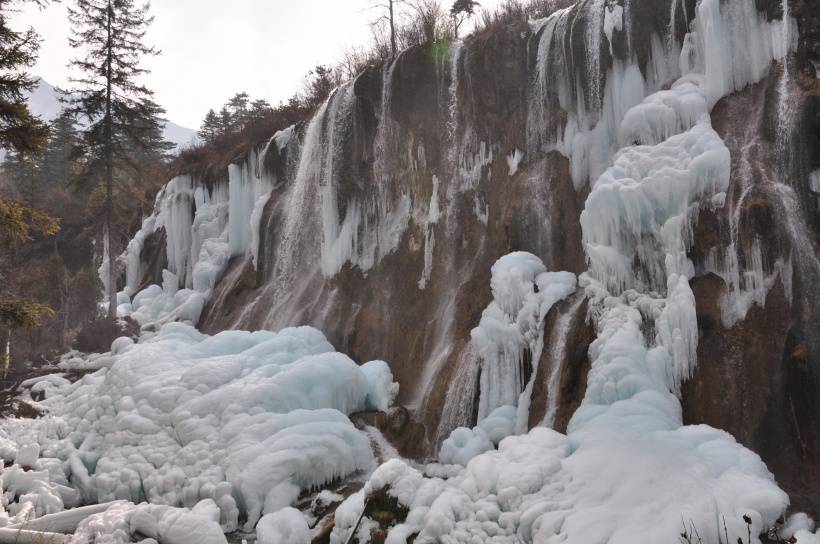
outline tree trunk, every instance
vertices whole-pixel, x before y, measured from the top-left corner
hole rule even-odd
[[[7,328],[3,328],[0,332],[0,368],[5,376],[10,366],[11,360],[10,348],[11,340],[11,330]]]
[[[64,276],[61,297],[61,310],[63,314],[62,328],[60,336],[59,344],[61,351],[65,351],[67,345],[68,331],[70,327],[70,321],[71,291],[70,278],[68,269],[64,266],[63,271]]]
[[[112,235],[113,195],[113,157],[111,95],[112,97],[112,24],[113,10],[109,0],[107,12],[107,45],[108,55],[106,61],[106,100],[105,131],[106,195],[106,234],[108,245],[108,317],[113,321],[116,317],[117,298],[116,291],[117,284],[116,277],[113,239]]]
[[[392,58],[395,58],[397,54],[397,47],[395,31],[394,12],[394,0],[388,0],[389,4],[389,20],[390,26],[391,46]]]

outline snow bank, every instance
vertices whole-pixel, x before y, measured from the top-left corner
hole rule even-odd
[[[274,544],[289,543],[298,544],[310,542],[311,537],[309,528],[302,513],[294,508],[289,507],[281,510],[275,513],[266,515],[261,518],[256,528],[257,540],[258,544]]]
[[[517,410],[515,406],[503,406],[496,409],[472,429],[461,427],[454,430],[442,444],[439,454],[440,463],[465,466],[474,457],[480,454],[493,449],[500,443],[502,439],[515,433]]]
[[[558,538],[568,542],[654,543],[667,541],[680,533],[680,519],[693,520],[705,542],[717,542],[722,530],[715,521],[715,510],[725,514],[731,542],[740,536],[746,539],[746,525],[740,517],[747,512],[753,519],[753,535],[767,523],[774,511],[765,509],[762,516],[757,509],[775,499],[780,509],[786,499],[776,488],[760,459],[737,444],[722,432],[703,426],[664,436],[614,430],[578,442],[572,433],[569,437],[539,426],[526,435],[508,437],[494,450],[474,457],[457,476],[445,481],[435,478],[426,478],[396,459],[378,469],[371,478],[362,495],[351,497],[341,506],[332,542],[343,542],[363,508],[363,498],[371,490],[391,485],[389,493],[410,509],[406,522],[391,529],[397,543],[410,534],[418,534],[415,542],[550,542]],[[739,478],[736,466],[760,471],[754,480]]]
[[[365,375],[368,385],[367,392],[367,404],[370,409],[386,412],[393,403],[399,391],[399,384],[394,382],[392,374],[387,363],[383,361],[372,361],[364,364],[360,368],[361,372]]]
[[[74,383],[53,388],[41,406],[48,409],[48,419],[32,421],[43,450],[37,466],[49,466],[49,471],[23,473],[13,467],[2,472],[3,489],[32,494],[31,507],[40,515],[61,511],[71,493],[79,491],[85,503],[122,500],[188,508],[207,500],[218,523],[226,531],[236,530],[240,513],[247,515],[246,529],[251,530],[261,516],[289,506],[303,490],[372,468],[373,460],[368,437],[353,426],[346,416],[352,412],[387,408],[399,390],[385,362],[375,361],[359,367],[345,355],[335,352],[319,331],[306,327],[286,329],[277,333],[229,331],[209,337],[182,323],[169,323],[155,335],[119,352],[108,354],[101,370]],[[150,511],[160,532],[170,511]],[[17,452],[20,459],[36,456],[23,447]]]
[[[104,512],[90,516],[81,523],[71,540],[72,544],[92,544],[96,542],[105,542],[109,544],[129,544],[138,535],[165,544],[226,544],[227,541],[218,523],[213,517],[213,506],[206,500],[190,509],[146,504],[135,505],[125,502],[118,503],[111,506]]]

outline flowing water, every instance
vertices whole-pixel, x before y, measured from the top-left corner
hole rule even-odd
[[[548,346],[549,352],[549,374],[547,392],[547,407],[544,418],[541,424],[554,429],[555,420],[559,404],[560,396],[559,388],[561,376],[564,370],[564,364],[566,360],[568,335],[572,323],[585,300],[584,296],[578,296],[570,308],[557,319],[554,327],[550,334]]]

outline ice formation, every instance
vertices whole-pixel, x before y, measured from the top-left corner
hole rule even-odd
[[[80,523],[71,540],[72,544],[92,544],[96,542],[105,542],[111,544],[129,544],[139,535],[147,539],[169,544],[227,544],[227,540],[219,525],[219,511],[213,501],[205,500],[188,509],[149,504],[134,505],[123,501],[112,505],[103,512],[89,516]]]
[[[208,186],[189,175],[181,175],[171,180],[157,195],[153,213],[144,219],[141,227],[118,260],[125,268],[126,286],[118,295],[118,316],[131,316],[145,328],[156,329],[170,321],[184,321],[195,324],[232,257],[250,257],[258,268],[259,234],[262,213],[276,182],[275,177],[264,168],[264,159],[271,145],[276,145],[281,152],[291,139],[293,127],[275,134],[262,151],[252,150],[244,161],[229,165],[227,179]],[[162,285],[141,285],[145,272],[142,254],[146,240],[160,231],[164,232],[167,269],[163,271]]]
[[[423,475],[406,466],[380,467],[368,484],[377,487],[385,480],[398,491],[390,493],[409,510],[406,521],[394,528],[397,543],[416,533],[416,542],[596,542],[623,543],[667,541],[682,531],[681,518],[695,526],[704,542],[716,542],[724,535],[723,518],[730,541],[748,534],[742,515],[749,516],[753,541],[784,512],[789,502],[760,458],[724,432],[704,425],[684,427],[677,392],[696,362],[697,328],[693,295],[687,280],[695,273],[687,255],[691,211],[702,201],[721,203],[729,181],[729,152],[710,124],[708,110],[722,96],[762,77],[779,52],[771,44],[782,22],[766,22],[749,2],[702,0],[681,55],[681,76],[669,89],[643,96],[665,81],[660,77],[650,84],[634,68],[615,61],[607,80],[599,122],[591,124],[580,99],[568,108],[573,90],[557,88],[557,100],[572,114],[563,132],[540,132],[549,125],[542,103],[554,90],[546,83],[545,66],[555,81],[552,37],[564,31],[577,6],[559,11],[540,24],[535,110],[537,132],[529,131],[537,145],[567,145],[576,179],[592,175],[594,181],[581,219],[589,269],[579,281],[588,295],[598,336],[590,349],[591,366],[586,394],[564,435],[543,427],[502,439],[496,451],[483,428],[455,430],[442,446],[441,461],[467,465],[445,480]],[[485,363],[482,367],[479,422],[495,407],[515,403],[524,386],[520,371],[525,330],[543,331],[543,315],[526,307],[528,298],[543,292],[532,288],[534,278],[545,271],[533,256],[513,253],[493,267],[493,301],[472,338]],[[333,541],[341,543],[364,507],[368,485],[360,496],[351,497],[340,509]],[[609,13],[603,20],[609,44],[617,27]],[[517,328],[513,325],[535,317],[535,326]],[[619,152],[595,142],[625,145]],[[805,530],[799,536],[809,543],[813,537]],[[589,2],[586,9],[597,11],[599,2]]]
[[[3,472],[3,489],[21,495],[33,493],[31,501],[21,496],[18,508],[35,509],[37,515],[51,514],[78,504],[121,500],[137,503],[147,499],[153,506],[128,510],[132,532],[136,518],[152,524],[154,534],[178,529],[186,514],[156,506],[207,508],[218,532],[236,530],[240,514],[247,516],[246,529],[251,530],[262,515],[288,507],[302,490],[372,468],[373,459],[368,438],[351,424],[346,415],[361,410],[387,409],[398,391],[387,364],[380,360],[360,366],[332,349],[320,332],[307,327],[286,329],[277,333],[228,331],[209,337],[182,323],[168,323],[152,338],[143,338],[138,344],[115,342],[116,351],[97,357],[100,370],[74,383],[58,383],[41,404],[50,414],[25,433],[36,435],[43,452],[11,446],[3,455],[15,458],[18,465],[34,465],[38,471],[25,473],[14,467]],[[14,423],[4,426],[5,433],[25,443]],[[107,510],[98,523],[106,523],[106,515],[128,525],[128,520]],[[275,523],[269,520],[265,526],[273,532]],[[97,520],[84,530],[94,531]],[[165,533],[162,542],[174,540]]]
[[[460,427],[452,431],[450,435],[442,444],[438,459],[441,463],[445,464],[466,466],[471,459],[480,454],[493,449],[506,437],[515,434],[517,413],[516,406],[506,405],[497,408],[482,420],[472,429]]]
[[[533,24],[536,66],[529,98],[525,151],[515,148],[506,158],[508,176],[515,176],[526,159],[554,150],[569,158],[574,187],[589,191],[581,221],[588,271],[581,275],[548,271],[537,256],[519,251],[500,258],[492,269],[492,296],[466,350],[470,377],[478,376],[476,426],[456,428],[440,445],[438,463],[414,467],[401,460],[374,427],[358,431],[346,416],[359,410],[387,410],[398,393],[388,365],[381,360],[359,365],[333,350],[319,331],[307,328],[251,333],[232,331],[209,337],[178,321],[195,324],[231,258],[249,259],[260,269],[260,223],[277,181],[263,166],[269,149],[297,151],[294,182],[282,190],[285,226],[272,276],[288,276],[300,257],[330,278],[349,265],[366,272],[396,248],[413,220],[423,238],[424,264],[418,287],[424,290],[431,280],[437,227],[456,191],[476,190],[500,149],[467,129],[459,134],[459,74],[465,47],[457,40],[450,51],[447,126],[454,180],[446,184],[436,174],[418,206],[387,161],[401,146],[391,114],[394,62],[384,66],[376,135],[373,194],[364,194],[342,166],[358,105],[355,81],[337,88],[309,121],[300,142],[294,126],[272,137],[265,149],[230,167],[227,179],[208,188],[190,176],[175,177],[158,196],[155,209],[125,251],[126,289],[118,295],[118,309],[144,326],[141,340],[117,339],[109,353],[81,361],[81,367],[100,369],[74,384],[56,376],[25,385],[45,398],[49,416],[22,431],[10,421],[2,429],[18,443],[0,442],[0,456],[15,463],[0,476],[8,507],[0,516],[0,525],[15,529],[31,517],[75,528],[78,541],[128,542],[137,534],[172,544],[221,544],[243,516],[260,543],[305,542],[312,536],[306,518],[292,506],[302,490],[375,469],[371,441],[389,458],[337,509],[331,542],[346,542],[354,528],[362,541],[378,522],[363,516],[368,497],[383,489],[409,512],[390,532],[386,542],[480,542],[659,543],[679,535],[682,519],[696,527],[705,542],[747,536],[746,514],[754,536],[771,527],[789,503],[761,459],[726,433],[704,425],[684,427],[678,394],[696,364],[697,330],[689,251],[693,212],[701,204],[724,207],[730,172],[729,151],[711,126],[709,111],[720,98],[760,79],[795,46],[791,20],[769,21],[746,0],[699,0],[695,18],[682,44],[675,39],[676,18],[687,2],[671,4],[669,36],[651,35],[649,57],[641,67],[628,44],[626,59],[615,56],[619,36],[630,38],[629,3],[592,0],[575,4]],[[586,394],[564,434],[552,430],[556,406],[548,407],[544,424],[527,432],[533,384],[545,345],[544,324],[552,306],[578,292],[579,283],[596,329]],[[764,277],[759,248],[747,264],[748,280],[740,281],[738,262],[711,256],[707,266],[727,268],[729,295],[721,302],[727,326],[764,301],[773,278]],[[163,229],[168,264],[160,285],[142,286],[145,241]],[[784,530],[804,544],[818,541],[810,521],[795,516]],[[580,19],[584,19],[584,57],[568,62],[566,45]],[[414,164],[425,164],[423,146],[402,148]],[[475,191],[475,215],[487,226],[488,208]],[[584,298],[579,299],[555,327],[564,332]],[[63,509],[100,501],[105,509],[67,513]],[[554,361],[548,377],[552,393],[560,370]],[[820,194],[820,173],[812,174],[810,187]],[[315,225],[317,238],[300,239]],[[791,281],[784,264],[780,279]]]
[[[466,468],[450,479],[426,478],[397,459],[379,468],[369,481],[370,488],[390,484],[389,493],[410,510],[405,522],[390,531],[397,533],[397,543],[409,534],[418,534],[415,542],[549,542],[559,538],[568,542],[656,543],[668,540],[681,532],[680,517],[693,520],[705,542],[717,542],[718,529],[713,508],[728,507],[727,526],[730,536],[746,536],[746,527],[739,515],[773,500],[783,501],[782,492],[769,495],[773,490],[763,464],[752,454],[735,443],[727,450],[713,448],[726,440],[726,434],[707,427],[688,429],[688,436],[669,436],[667,441],[656,441],[657,436],[634,433],[618,437],[614,431],[576,445],[572,433],[568,437],[541,426],[524,435],[504,439],[496,450],[473,457]],[[351,497],[339,508],[333,542],[343,542],[363,506],[363,495]],[[739,480],[732,465],[736,462],[761,471],[759,479]],[[753,530],[759,530],[767,520],[753,514]],[[703,457],[694,463],[690,453],[696,452]],[[745,498],[734,496],[735,491],[743,493]],[[768,517],[776,512],[765,510]]]
[[[435,227],[438,223],[441,214],[439,206],[439,189],[440,181],[438,177],[434,175],[432,179],[433,186],[427,215],[424,227],[424,266],[421,278],[418,283],[420,290],[425,288],[431,277],[435,244]]]
[[[291,507],[288,507],[270,514],[267,514],[260,519],[256,531],[258,544],[303,543],[309,542],[311,538],[310,534],[310,530],[301,512]]]
[[[517,149],[515,149],[511,154],[507,156],[508,172],[509,176],[514,176],[517,172],[520,164],[523,158],[523,152]]]
[[[525,252],[517,252],[502,257],[492,267],[491,289],[494,301],[484,310],[479,325],[471,332],[472,346],[480,361],[480,389],[478,419],[482,420],[495,410],[503,406],[515,406],[519,408],[517,430],[523,432],[528,413],[532,384],[543,347],[543,324],[549,310],[557,302],[565,298],[575,291],[576,279],[573,274],[564,272],[549,273],[540,258]],[[531,373],[532,378],[525,383],[524,360],[527,356],[535,367]]]
[[[610,55],[613,56],[613,47],[612,42],[615,31],[621,31],[623,28],[623,7],[617,3],[608,2],[605,12],[604,19],[604,34],[606,35],[608,43],[609,43]]]

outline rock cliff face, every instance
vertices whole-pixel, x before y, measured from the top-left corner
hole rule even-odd
[[[820,427],[815,423],[820,410],[817,393],[820,375],[818,361],[820,333],[820,267],[817,260],[818,196],[807,183],[818,160],[817,98],[811,95],[813,68],[800,53],[788,67],[795,77],[790,79],[781,66],[762,81],[724,99],[712,111],[713,124],[726,143],[732,155],[732,181],[723,213],[702,212],[695,229],[692,257],[697,264],[699,275],[692,283],[697,300],[699,334],[698,371],[684,387],[684,418],[691,423],[706,423],[726,430],[762,456],[796,504],[817,512],[820,457]],[[742,274],[758,268],[772,285],[758,293],[744,315],[729,319],[720,306],[737,286],[715,272],[709,256],[728,252],[736,256]],[[784,117],[780,93],[785,90],[789,103]]]
[[[336,348],[361,361],[386,359],[401,387],[399,401],[424,428],[408,424],[413,440],[402,440],[396,428],[390,431],[408,455],[427,457],[455,426],[476,424],[482,367],[471,345],[470,333],[490,301],[490,268],[501,255],[520,250],[539,256],[549,270],[582,273],[590,266],[581,220],[591,189],[622,146],[650,142],[620,126],[628,110],[656,91],[670,88],[692,57],[691,29],[700,5],[693,0],[603,2],[589,0],[568,6],[543,22],[511,21],[458,42],[408,49],[389,65],[372,67],[335,91],[313,118],[277,135],[231,168],[222,183],[207,186],[193,178],[169,188],[157,201],[168,208],[164,225],[151,223],[127,257],[130,296],[146,285],[167,282],[204,294],[192,315],[206,333],[232,328],[274,330],[301,323],[322,329]],[[818,248],[820,229],[820,17],[810,1],[757,0],[754,4],[724,1],[727,40],[738,42],[764,27],[767,50],[746,49],[727,59],[701,59],[706,74],[718,72],[727,85],[708,87],[711,122],[732,156],[729,189],[702,201],[688,213],[685,237],[698,323],[697,366],[681,390],[685,423],[706,423],[729,432],[763,457],[796,507],[820,514],[820,271]],[[543,352],[523,354],[523,375],[534,384],[528,425],[547,423],[562,431],[584,397],[595,331],[584,291],[552,307],[543,324]],[[648,291],[664,290],[638,253],[634,265]]]

